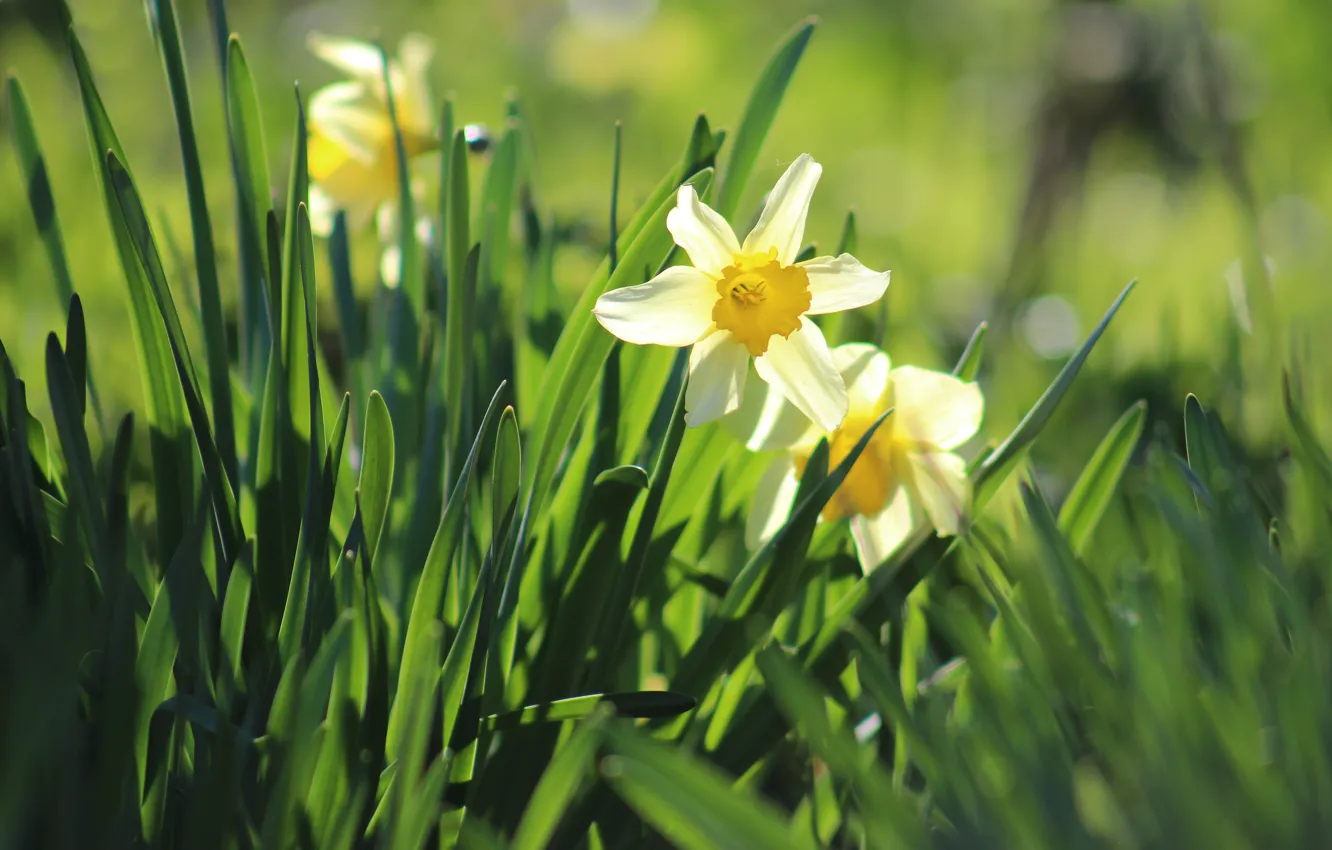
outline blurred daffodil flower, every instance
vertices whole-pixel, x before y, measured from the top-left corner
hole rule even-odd
[[[346,212],[349,227],[360,228],[368,224],[384,205],[395,203],[399,196],[398,160],[382,53],[374,44],[312,33],[308,43],[313,53],[347,75],[348,79],[321,88],[310,97],[309,108],[308,166],[311,180],[310,207],[312,231],[323,236],[331,231],[334,214],[340,209]],[[401,41],[397,58],[389,61],[387,75],[392,84],[393,106],[407,159],[437,147],[435,110],[426,73],[433,54],[433,42],[421,35],[409,35]]]
[[[755,550],[780,529],[789,516],[801,473],[820,438],[828,437],[830,469],[840,463],[879,416],[892,409],[820,516],[827,521],[849,518],[859,560],[866,573],[878,566],[926,520],[943,536],[958,534],[964,525],[972,491],[963,458],[953,451],[975,435],[981,424],[984,404],[979,386],[948,374],[910,366],[891,368],[888,356],[870,344],[850,343],[832,349],[832,357],[849,393],[849,413],[840,428],[827,433],[775,395],[753,400],[728,424],[747,432],[747,447],[756,450],[781,449],[784,453],[769,466],[757,488],[746,528],[746,544]]]
[[[692,345],[686,399],[686,422],[692,426],[703,425],[739,408],[751,359],[759,377],[809,418],[829,432],[840,425],[848,409],[847,393],[820,329],[806,317],[852,309],[878,301],[889,283],[889,273],[870,270],[849,254],[820,257],[797,263],[810,201],[823,169],[806,153],[793,162],[771,192],[757,224],[741,244],[723,217],[701,202],[692,186],[682,186],[666,223],[676,243],[686,251],[694,266],[670,267],[646,283],[614,290],[599,297],[593,311],[606,330],[626,342],[680,347]]]

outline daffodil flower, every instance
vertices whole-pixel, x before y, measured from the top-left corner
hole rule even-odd
[[[723,217],[701,202],[692,186],[681,187],[666,224],[676,243],[686,251],[694,267],[672,266],[644,284],[614,290],[601,296],[593,309],[597,319],[611,333],[625,342],[680,347],[692,345],[686,394],[686,422],[693,427],[718,419],[740,406],[751,358],[758,376],[824,430],[836,429],[848,411],[847,393],[821,331],[808,317],[857,308],[878,301],[889,283],[889,273],[870,270],[849,254],[820,257],[798,263],[810,200],[823,169],[806,153],[793,162],[771,192],[757,224],[741,244]]]
[[[852,343],[833,348],[832,357],[848,389],[850,411],[841,426],[827,434],[774,395],[747,403],[747,409],[759,411],[741,426],[750,431],[747,445],[754,450],[781,449],[785,452],[768,467],[758,486],[746,527],[746,545],[755,549],[779,530],[788,518],[801,473],[820,438],[828,436],[830,469],[842,461],[878,417],[891,408],[892,412],[881,424],[820,517],[828,522],[848,517],[861,566],[867,572],[879,565],[926,520],[943,536],[958,534],[965,524],[971,489],[963,458],[953,451],[977,433],[983,416],[983,398],[978,385],[947,374],[910,366],[891,368],[888,356],[870,344]]]
[[[308,168],[311,180],[310,211],[312,230],[320,236],[330,233],[335,212],[345,210],[350,228],[368,225],[383,205],[396,202],[399,196],[398,157],[385,80],[384,59],[378,47],[364,42],[314,34],[308,39],[311,51],[350,78],[324,87],[312,94],[309,104]],[[409,35],[402,40],[397,58],[389,61],[388,76],[392,86],[393,108],[407,158],[437,147],[435,113],[426,72],[434,50],[431,42],[422,35]]]

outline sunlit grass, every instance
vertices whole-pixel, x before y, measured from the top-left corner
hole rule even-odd
[[[1083,221],[1056,215],[1043,233],[1052,266],[1099,267],[1083,324],[1043,340],[1050,363],[1013,339],[1025,303],[950,303],[922,281],[1010,237],[973,208],[970,219],[909,195],[947,181],[929,169],[883,171],[880,159],[825,157],[836,208],[813,217],[807,241],[861,253],[896,248],[886,312],[877,303],[835,321],[819,318],[830,342],[882,340],[895,365],[915,362],[985,383],[985,429],[957,449],[972,497],[954,537],[917,522],[887,558],[857,557],[845,521],[819,521],[863,451],[894,413],[882,404],[832,451],[827,441],[802,449],[799,488],[774,532],[745,549],[744,528],[773,454],[749,451],[720,423],[686,428],[688,351],[621,345],[597,324],[592,305],[684,259],[666,220],[683,184],[725,213],[742,233],[762,205],[772,161],[789,162],[800,152],[777,144],[814,91],[800,86],[805,66],[824,70],[842,60],[820,52],[815,20],[781,39],[765,65],[763,44],[741,41],[717,66],[744,77],[721,97],[733,109],[671,126],[669,157],[606,128],[613,147],[545,154],[541,124],[559,124],[560,105],[518,95],[490,105],[492,141],[483,151],[456,100],[443,100],[438,147],[410,166],[430,175],[431,190],[418,198],[405,167],[385,191],[402,224],[378,245],[373,231],[340,216],[327,239],[315,237],[305,110],[276,111],[248,50],[264,33],[232,36],[213,3],[208,45],[187,48],[191,68],[214,63],[228,82],[207,87],[171,70],[184,58],[172,0],[151,0],[149,21],[177,108],[151,117],[121,114],[136,98],[104,82],[81,6],[65,35],[68,61],[22,68],[8,90],[25,269],[43,269],[39,292],[0,296],[60,306],[0,324],[0,845],[21,847],[1317,847],[1329,831],[1328,556],[1332,462],[1315,431],[1316,377],[1277,344],[1283,314],[1256,313],[1246,334],[1216,299],[1180,320],[1197,329],[1186,354],[1162,359],[1153,346],[1174,344],[1168,280],[1125,285],[1139,265],[1169,270],[1188,245],[1162,245],[1151,232],[1171,217],[1151,178],[1106,187],[1094,173]],[[1190,228],[1171,238],[1235,230],[1208,258],[1240,254],[1249,222],[1219,189],[1196,187]],[[90,171],[64,167],[71,140],[49,131],[51,73],[77,80]],[[957,231],[916,245],[880,195],[909,172],[908,196],[918,220]],[[1185,396],[1201,352],[1228,377],[1217,400]],[[1123,253],[1096,246],[1117,205],[1142,206],[1143,221],[1118,234]],[[141,155],[144,138],[168,127],[183,171]],[[1161,360],[1165,373],[1106,392],[1103,375]],[[1002,179],[961,161],[950,178],[959,185]],[[704,18],[675,17],[656,38],[685,38]],[[903,145],[925,145],[928,123],[902,126]],[[392,248],[399,280],[380,281],[381,250]],[[403,243],[417,220],[432,221],[434,238]],[[1034,451],[1059,460],[1064,476],[1045,476]],[[632,76],[643,70],[624,53],[610,71]],[[866,195],[853,229],[844,206]]]

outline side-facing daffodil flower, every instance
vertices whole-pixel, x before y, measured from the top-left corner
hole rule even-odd
[[[972,490],[963,459],[953,451],[977,433],[983,416],[983,398],[978,385],[947,374],[910,366],[891,368],[888,356],[870,344],[853,343],[835,347],[831,355],[848,390],[850,411],[839,429],[829,432],[812,424],[775,395],[751,403],[760,411],[746,444],[753,450],[783,449],[785,453],[773,462],[760,481],[746,526],[746,545],[755,550],[786,523],[803,469],[820,438],[828,436],[830,469],[841,462],[880,415],[892,408],[821,515],[827,521],[848,518],[861,566],[867,572],[881,564],[921,524],[928,520],[940,536],[955,535],[963,528]]]
[[[724,218],[701,202],[692,186],[682,186],[666,224],[677,245],[686,251],[694,267],[672,266],[644,284],[614,290],[601,296],[593,309],[597,319],[611,333],[625,342],[680,347],[692,345],[686,394],[686,422],[693,427],[715,420],[739,408],[751,357],[759,377],[825,430],[837,429],[847,412],[847,394],[821,331],[806,317],[857,308],[878,301],[889,283],[889,273],[870,270],[849,254],[820,257],[798,263],[810,200],[823,169],[806,153],[792,163],[770,194],[759,220],[742,245]]]
[[[331,231],[334,214],[340,209],[346,212],[349,227],[359,228],[368,224],[384,204],[395,202],[399,196],[398,158],[385,79],[383,56],[377,46],[359,41],[313,34],[308,38],[311,51],[350,78],[321,88],[309,100],[308,168],[311,180],[310,211],[312,232],[325,236]],[[397,58],[389,61],[388,76],[392,86],[393,107],[406,156],[410,158],[437,147],[435,113],[426,72],[434,51],[430,40],[421,35],[409,35],[402,40]]]

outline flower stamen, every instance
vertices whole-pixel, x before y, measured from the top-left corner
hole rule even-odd
[[[737,257],[734,263],[724,269],[717,283],[718,298],[712,312],[712,319],[720,330],[730,331],[736,341],[744,345],[752,356],[757,357],[766,352],[772,336],[779,335],[785,338],[801,327],[800,318],[811,306],[808,275],[802,267],[780,265],[774,249],[766,254]]]

